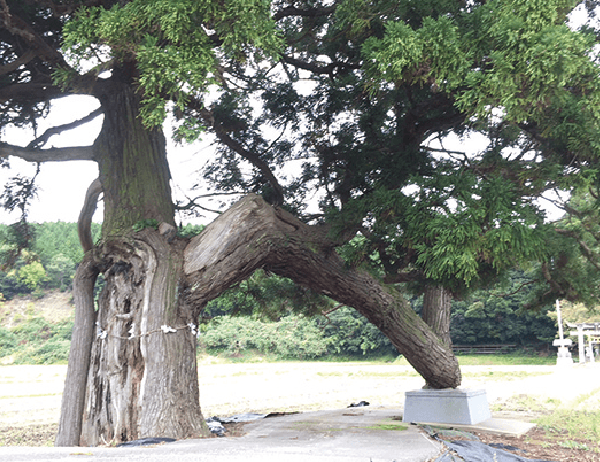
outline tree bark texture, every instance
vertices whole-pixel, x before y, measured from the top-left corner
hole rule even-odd
[[[441,286],[428,285],[425,291],[423,301],[423,311],[422,315],[423,319],[441,339],[445,344],[451,347],[452,343],[450,335],[451,302],[452,294]]]
[[[55,442],[55,446],[78,446],[82,423],[85,394],[85,383],[89,368],[92,342],[96,318],[94,304],[93,289],[99,270],[90,253],[88,253],[78,267],[75,276],[73,293],[75,301],[76,310],[74,326],[72,333],[66,381],[62,399],[59,429]]]
[[[323,228],[306,225],[285,211],[272,207],[257,195],[249,195],[237,203],[189,242],[168,236],[150,228],[122,239],[107,239],[95,252],[102,257],[102,267],[107,283],[100,297],[89,368],[85,368],[85,360],[69,359],[80,363],[78,371],[88,369],[85,403],[79,441],[80,445],[99,445],[157,436],[179,438],[205,436],[208,432],[199,404],[198,372],[195,359],[196,323],[203,307],[231,285],[248,277],[258,268],[264,268],[293,280],[357,309],[381,330],[424,378],[429,386],[437,388],[457,387],[461,381],[460,369],[452,351],[412,309],[402,295],[381,284],[368,273],[348,267],[337,255]],[[61,434],[57,442],[71,445],[77,433],[77,406],[73,404],[74,411],[61,418]],[[69,397],[76,388],[67,381],[65,396]],[[91,285],[82,290],[91,301]],[[64,422],[73,425],[73,433],[67,433]]]
[[[140,96],[128,85],[115,85],[113,91],[105,92],[98,96],[104,111],[105,117],[100,134],[94,143],[94,154],[98,164],[104,199],[103,237],[124,235],[131,231],[131,225],[147,220],[154,220],[158,223],[164,222],[174,225],[174,206],[172,200],[170,185],[170,174],[166,157],[166,148],[164,136],[160,129],[148,129],[143,125],[140,115]]]
[[[98,198],[102,192],[102,186],[99,179],[95,179],[89,187],[86,193],[83,207],[78,218],[78,235],[80,243],[85,253],[93,248],[93,241],[91,229],[92,219],[97,207]]]
[[[106,268],[107,283],[100,296],[96,335],[93,342],[80,444],[85,446],[127,441],[148,437],[171,437],[176,439],[207,436],[209,431],[200,412],[198,374],[195,355],[196,327],[199,312],[189,308],[181,296],[183,247],[179,241],[168,242],[166,238],[153,229],[147,229],[126,240],[107,242],[104,254],[109,262]]]
[[[324,294],[359,311],[381,330],[424,378],[428,386],[436,388],[452,388],[461,385],[461,376],[458,363],[452,351],[412,309],[406,300],[391,288],[381,284],[366,272],[350,268],[338,257],[325,233],[317,227],[304,224],[283,210],[271,207],[261,197],[249,195],[237,203],[205,229],[202,234],[192,239],[185,252],[184,270],[187,278],[186,296],[190,303],[202,307],[232,284],[247,277],[258,268],[264,268]]]
[[[99,165],[101,189],[104,197],[104,215],[101,244],[88,253],[95,255],[97,268],[104,274],[106,285],[100,296],[94,329],[90,335],[88,321],[76,321],[75,332],[85,328],[87,359],[72,350],[69,365],[75,371],[65,383],[64,400],[85,390],[84,407],[77,402],[72,411],[64,402],[57,445],[98,445],[156,436],[179,438],[207,436],[209,432],[200,410],[195,347],[196,325],[199,313],[186,305],[182,293],[183,243],[173,237],[174,211],[169,183],[170,174],[166,157],[164,137],[160,129],[150,130],[143,126],[139,114],[139,97],[129,85],[115,83],[110,91],[97,95],[105,114],[102,130],[94,144],[94,155]],[[93,300],[93,283],[80,288],[82,299]],[[87,201],[81,216],[88,220],[92,201]],[[90,196],[97,199],[99,190],[96,184]],[[155,229],[157,224],[169,233],[164,235]],[[91,244],[85,235],[84,247]],[[88,225],[81,220],[83,229]]]

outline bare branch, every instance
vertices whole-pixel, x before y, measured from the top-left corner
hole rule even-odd
[[[582,252],[586,257],[589,262],[598,270],[600,270],[600,264],[598,260],[597,256],[593,251],[587,244],[580,236],[576,231],[570,230],[556,229],[556,233],[563,235],[573,238],[577,241]]]
[[[26,41],[33,48],[36,55],[46,60],[54,62],[61,67],[68,68],[70,67],[59,50],[53,48],[25,21],[18,16],[11,13],[6,0],[0,0],[0,23],[9,33]]]
[[[327,75],[331,75],[335,69],[341,68],[350,69],[360,69],[362,65],[348,62],[335,61],[325,65],[314,62],[307,62],[288,56],[282,56],[282,61],[295,67],[310,71],[316,74]]]
[[[66,96],[64,92],[57,86],[44,83],[26,83],[22,84],[15,84],[6,86],[0,89],[0,103],[6,103],[13,100],[28,101],[36,102],[39,101],[46,101],[52,99]]]
[[[0,75],[5,75],[16,70],[21,66],[30,62],[36,55],[33,51],[28,51],[22,56],[10,63],[0,67]]]
[[[508,293],[493,294],[494,296],[498,298],[502,297],[506,297],[515,295],[520,292],[524,288],[529,285],[535,284],[537,281],[533,280],[532,281],[528,281],[521,284],[520,284],[518,288],[512,292]]]
[[[281,205],[284,201],[284,192],[283,188],[271,170],[267,162],[263,161],[258,155],[248,150],[240,143],[231,137],[220,123],[216,122],[213,113],[209,110],[202,107],[199,111],[205,121],[214,128],[216,135],[222,143],[247,160],[256,168],[258,169],[267,180],[269,184],[273,189],[274,193],[274,205]]]
[[[93,155],[93,146],[88,146],[70,147],[43,149],[34,149],[12,145],[4,143],[0,143],[0,157],[14,156],[30,162],[54,162],[80,160],[94,160]]]
[[[93,120],[100,115],[103,114],[103,110],[100,106],[99,108],[95,110],[86,116],[76,121],[56,126],[49,129],[45,131],[42,135],[31,142],[28,146],[28,148],[39,148],[43,146],[48,140],[52,136],[62,133],[62,132],[74,129],[80,126]]]

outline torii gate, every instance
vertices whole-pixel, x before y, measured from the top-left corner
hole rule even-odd
[[[594,353],[594,345],[600,345],[600,323],[572,323],[566,322],[567,326],[573,328],[577,328],[576,332],[571,330],[570,335],[578,335],[579,353],[579,363],[582,364],[586,362],[585,346],[584,335],[587,336],[587,344],[589,348],[589,362],[593,363],[595,362]]]

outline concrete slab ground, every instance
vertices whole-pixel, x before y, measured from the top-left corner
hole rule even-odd
[[[246,434],[238,438],[214,438],[202,440],[184,440],[150,447],[94,448],[54,448],[8,447],[0,448],[0,462],[107,461],[123,462],[128,461],[161,462],[169,461],[184,462],[225,462],[326,462],[424,462],[439,456],[442,451],[441,443],[431,439],[417,426],[402,423],[400,409],[365,407],[311,412],[264,419],[249,423],[244,428]],[[522,431],[521,422],[509,419],[490,419],[482,424],[459,426],[464,430],[471,431],[495,429],[500,432]]]
[[[381,462],[385,461],[408,462],[424,462],[441,454],[441,444],[428,438],[418,427],[401,423],[401,411],[393,409],[349,408],[340,410],[308,412],[301,414],[262,419],[245,425],[245,436],[237,438],[214,438],[203,440],[184,440],[152,447],[130,448],[43,448],[9,447],[0,448],[0,462],[40,462],[81,460],[108,461],[181,462],[194,461],[301,462]]]

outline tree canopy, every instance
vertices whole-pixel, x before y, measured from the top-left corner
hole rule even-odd
[[[521,262],[538,262],[545,297],[580,298],[584,293],[556,271],[564,267],[559,236],[586,258],[587,236],[567,227],[561,232],[548,225],[535,199],[554,189],[584,194],[598,183],[599,85],[596,46],[599,37],[592,21],[575,30],[566,23],[575,6],[594,14],[595,1],[551,0],[458,1],[336,0],[232,0],[199,2],[191,0],[70,0],[58,1],[0,1],[0,125],[35,126],[53,99],[75,93],[94,96],[101,106],[79,121],[68,121],[37,136],[26,146],[0,144],[0,157],[17,156],[32,162],[86,160],[98,163],[99,179],[90,187],[80,222],[84,231],[100,191],[105,204],[100,244],[83,238],[85,254],[75,277],[76,318],[67,381],[60,435],[60,444],[87,444],[152,435],[197,436],[205,431],[197,397],[181,391],[198,389],[192,332],[205,303],[262,267],[357,309],[384,333],[434,388],[457,387],[461,372],[448,344],[411,310],[401,292],[439,286],[458,297],[482,286]],[[162,125],[168,112],[174,114],[174,136],[182,142],[194,140],[207,129],[217,138],[217,160],[206,169],[204,178],[217,192],[247,194],[193,240],[176,237],[174,214],[176,207],[193,208],[197,201],[174,205]],[[102,129],[91,147],[45,148],[48,137],[102,115]],[[34,182],[18,177],[3,194],[4,205],[23,210],[22,235],[27,237],[26,206],[35,191]],[[449,135],[468,141],[481,134],[487,145],[472,152],[449,143]],[[108,279],[95,314],[93,302],[93,283],[101,272]],[[310,200],[319,200],[318,213],[308,214]],[[162,408],[184,395],[188,401]]]
[[[377,2],[350,1],[297,3],[255,1],[197,2],[189,1],[67,2],[7,2],[4,11],[2,84],[3,124],[36,126],[52,98],[73,93],[99,95],[113,81],[130,77],[142,95],[141,115],[147,127],[161,126],[168,110],[175,114],[174,137],[191,142],[208,129],[217,135],[219,156],[204,174],[218,192],[258,192],[271,202],[301,214],[309,202],[320,199],[320,215],[303,217],[328,223],[341,244],[361,233],[363,237],[354,247],[356,263],[376,264],[390,282],[439,282],[459,295],[523,260],[548,260],[548,232],[543,224],[543,211],[531,201],[548,190],[596,181],[594,164],[598,153],[598,83],[594,49],[597,38],[589,24],[574,31],[567,24],[568,14],[579,4],[575,1]],[[41,149],[49,136],[99,115],[100,109],[83,119],[43,133],[25,148],[2,145],[4,157],[11,154],[34,160],[93,159],[91,149]],[[467,143],[477,133],[490,140],[486,147],[474,153],[447,144],[451,131]],[[19,190],[27,197],[30,186],[13,187],[5,193],[5,205],[13,207]],[[592,13],[595,3],[585,2]]]

